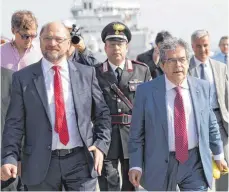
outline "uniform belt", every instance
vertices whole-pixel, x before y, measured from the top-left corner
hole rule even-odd
[[[118,124],[125,125],[129,125],[131,122],[132,115],[122,114],[118,114],[120,115],[111,115],[112,119],[112,124]]]
[[[57,149],[52,151],[52,155],[59,156],[59,157],[63,157],[70,154],[80,151],[80,150],[84,148],[82,147],[74,147],[76,148],[68,149]]]
[[[218,108],[216,108],[212,110],[215,112],[221,110]]]

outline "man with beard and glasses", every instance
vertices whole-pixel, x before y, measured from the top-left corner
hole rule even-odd
[[[101,174],[103,163],[103,158],[107,153],[109,148],[111,133],[110,111],[105,102],[95,74],[95,69],[84,65],[68,62],[66,54],[70,45],[70,34],[63,24],[59,22],[53,22],[45,25],[40,32],[40,44],[43,57],[40,61],[21,70],[13,74],[11,99],[7,115],[3,134],[2,147],[2,163],[1,172],[2,180],[7,180],[10,178],[14,178],[18,171],[16,165],[20,155],[21,142],[23,134],[25,138],[25,142],[22,152],[22,180],[27,186],[29,191],[60,191],[63,187],[67,191],[93,191],[96,187],[97,176]],[[93,117],[93,129],[91,123],[91,117]]]

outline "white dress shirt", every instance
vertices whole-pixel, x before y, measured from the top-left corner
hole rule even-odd
[[[188,148],[189,150],[194,148],[198,146],[198,141],[197,128],[195,120],[192,102],[190,94],[189,87],[187,81],[187,79],[185,79],[180,86],[181,88],[181,92],[183,100],[184,107],[185,113],[186,124],[188,143]],[[174,103],[176,95],[176,92],[174,88],[177,87],[177,86],[167,79],[166,75],[165,77],[166,91],[166,98],[167,114],[168,130],[169,138],[168,136],[169,147],[169,151],[175,151],[175,137],[174,118]]]
[[[117,77],[118,74],[117,73],[115,70],[119,67],[120,68],[123,70],[125,66],[125,60],[118,66],[113,64],[108,60],[109,63],[116,77]]]
[[[62,83],[63,93],[64,97],[65,109],[66,114],[67,126],[69,134],[69,141],[67,145],[66,146],[61,143],[59,138],[59,134],[55,132],[55,108],[54,87],[54,71],[51,66],[56,66],[44,58],[42,60],[42,66],[47,94],[49,109],[51,117],[52,133],[52,150],[59,149],[70,149],[79,146],[83,146],[82,140],[77,129],[76,116],[74,108],[74,104],[73,99],[71,84],[69,75],[69,71],[68,64],[67,60],[64,60],[58,65],[61,66],[60,71]]]
[[[205,63],[204,61],[205,66],[204,64],[206,74],[208,79],[210,83],[211,89],[211,93],[212,99],[211,97],[212,108],[214,109],[219,108],[219,106],[217,98],[217,94],[216,89],[215,82],[212,70],[209,59],[208,60],[207,59]],[[204,62],[199,61],[195,56],[194,59],[197,67],[197,71],[199,78],[201,75],[201,67],[200,65]]]

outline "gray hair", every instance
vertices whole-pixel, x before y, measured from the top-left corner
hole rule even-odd
[[[179,48],[179,46],[184,48],[185,50],[186,55],[186,59],[189,60],[189,49],[188,45],[183,39],[179,38],[179,39],[175,37],[172,37],[167,39],[162,43],[161,44],[159,49],[160,53],[160,58],[162,63],[166,62],[167,58],[168,60],[166,53],[168,52],[166,51],[175,50],[178,46]]]
[[[220,45],[223,40],[225,40],[229,39],[229,37],[227,36],[223,36],[220,38],[219,45]]]
[[[191,37],[191,41],[192,43],[197,39],[207,36],[209,36],[209,32],[207,30],[201,29],[202,30],[198,30],[194,31],[194,32]]]
[[[21,11],[17,11],[12,15],[11,22],[11,27],[12,29],[21,30],[29,30],[35,23],[37,29],[38,27],[38,25],[37,20],[33,13],[31,11],[23,10]]]

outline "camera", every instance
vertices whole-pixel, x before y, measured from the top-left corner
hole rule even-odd
[[[82,37],[80,31],[81,28],[80,27],[76,27],[76,26],[74,23],[72,26],[72,31],[70,32],[71,38],[71,42],[74,44],[78,44],[80,41],[81,40],[80,37]]]

